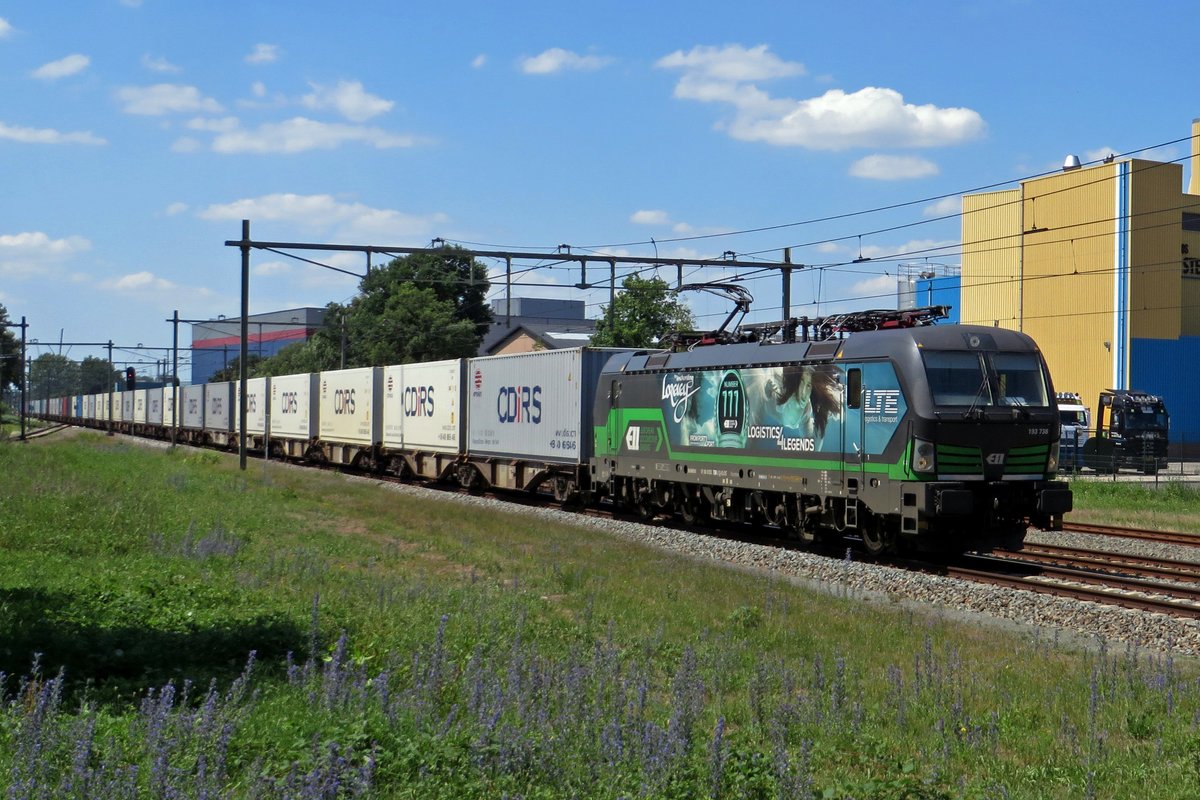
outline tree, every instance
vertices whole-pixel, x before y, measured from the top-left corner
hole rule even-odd
[[[489,328],[493,318],[485,300],[490,287],[486,265],[473,260],[462,248],[446,247],[443,252],[414,254],[395,259],[385,266],[371,271],[360,283],[360,293],[350,305],[352,321],[357,325],[384,308],[401,286],[410,285],[431,290],[438,301],[451,304],[455,320],[470,320],[480,340]]]
[[[36,399],[45,399],[79,394],[80,374],[79,364],[64,356],[51,353],[44,353],[33,360],[30,367],[30,396]]]
[[[473,356],[491,324],[492,317],[485,298],[490,287],[486,266],[474,260],[459,248],[444,248],[444,252],[415,254],[394,259],[386,265],[371,270],[360,283],[360,293],[347,305],[327,304],[323,326],[305,342],[292,345],[249,369],[252,375],[284,375],[352,367],[377,366]]]
[[[83,359],[79,364],[80,384],[80,391],[84,394],[94,394],[113,390],[114,385],[120,380],[120,374],[107,359],[89,356]]]
[[[208,381],[213,383],[235,381],[240,379],[240,358],[235,358],[224,367],[212,375]],[[257,354],[251,352],[247,357],[248,373],[250,377],[257,377],[256,367],[266,360]]]
[[[24,366],[21,362],[20,340],[11,328],[0,327],[0,392],[7,390],[10,386],[19,388],[22,382]],[[0,326],[11,324],[7,309],[0,303]]]
[[[672,297],[668,284],[658,277],[645,279],[630,274],[622,283],[623,290],[605,310],[603,318],[598,322],[596,331],[591,340],[592,346],[652,347],[665,333],[688,330],[695,326],[689,307]]]
[[[376,366],[474,356],[477,352],[480,339],[477,322],[461,315],[451,302],[439,298],[433,287],[410,284],[398,284],[385,296],[372,298],[370,312],[362,307],[352,309],[348,323],[353,343],[351,350],[356,363]]]

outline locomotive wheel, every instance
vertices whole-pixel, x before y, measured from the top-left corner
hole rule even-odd
[[[893,539],[882,520],[872,518],[866,521],[861,529],[861,533],[865,548],[870,555],[878,556],[892,549]]]
[[[689,525],[694,525],[706,521],[709,516],[705,502],[700,496],[689,496],[682,499],[678,504],[679,511],[684,522]]]

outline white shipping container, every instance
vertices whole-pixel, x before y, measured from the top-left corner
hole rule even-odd
[[[230,382],[206,384],[204,392],[204,424],[205,430],[214,430],[228,433],[234,430],[234,393],[235,385]]]
[[[148,393],[148,389],[137,389],[133,391],[134,397],[134,411],[133,422],[139,424],[145,424],[147,421]]]
[[[271,436],[308,440],[314,438],[317,434],[318,400],[318,388],[319,376],[313,372],[304,374],[272,377],[270,382],[271,398]]]
[[[84,402],[82,415],[85,420],[95,420],[96,404],[96,394],[89,394],[84,396]]]
[[[120,392],[120,421],[133,423],[134,419],[134,397],[136,392],[132,390],[124,390]]]
[[[196,384],[181,387],[181,402],[183,413],[181,422],[182,428],[193,429],[202,429],[204,425],[204,412],[205,404],[204,400],[206,384]]]
[[[617,349],[572,348],[476,358],[468,361],[468,453],[475,455],[538,459],[551,463],[578,463],[589,458],[593,449],[592,406],[600,370]]]
[[[383,368],[369,367],[365,368],[320,372],[319,430],[322,441],[369,446],[382,441]]]
[[[146,422],[151,425],[162,425],[164,416],[163,400],[164,392],[163,387],[149,389],[147,395],[147,405]]]
[[[166,427],[175,427],[177,423],[176,408],[176,396],[180,391],[174,387],[165,387],[163,397],[163,408],[164,410],[163,423]]]
[[[258,434],[265,434],[266,430],[269,401],[269,378],[250,378],[246,382],[246,431],[247,435]],[[233,383],[234,391],[238,396],[237,411],[233,422],[235,431],[239,430],[241,415],[241,409],[240,382]]]
[[[384,367],[383,443],[388,448],[450,453],[458,453],[464,425],[463,397],[465,361],[461,359]]]

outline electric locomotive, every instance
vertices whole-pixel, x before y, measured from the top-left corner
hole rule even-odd
[[[601,375],[594,410],[593,483],[616,501],[650,516],[677,512],[689,521],[710,518],[769,522],[806,542],[856,535],[873,555],[909,548],[944,551],[1021,547],[1028,524],[1057,529],[1073,501],[1067,484],[1056,481],[1059,431],[1053,388],[1043,357],[1030,336],[1006,329],[964,325],[927,325],[924,317],[888,311],[898,330],[879,330],[890,322],[876,318],[847,337],[802,341],[758,341],[613,356]]]

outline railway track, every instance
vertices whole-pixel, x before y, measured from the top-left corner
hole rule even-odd
[[[1018,553],[988,554],[969,554],[960,561],[947,567],[944,574],[959,579],[1134,609],[1163,613],[1185,618],[1200,619],[1200,563],[1151,557],[1134,556],[1087,549],[1032,545]]]
[[[1091,523],[1078,523],[1064,520],[1062,531],[1066,532],[1085,533],[1141,540],[1151,542],[1200,546],[1200,535],[1176,532],[1146,529],[1141,529]]]

